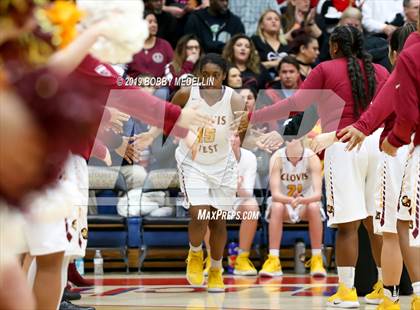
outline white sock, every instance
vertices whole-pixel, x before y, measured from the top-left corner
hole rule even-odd
[[[190,250],[193,252],[197,252],[202,251],[202,244],[201,244],[198,246],[193,246],[190,242]]]
[[[312,256],[317,256],[321,255],[322,251],[321,253],[321,249],[312,249]]]
[[[29,287],[33,288],[33,287],[35,280],[37,269],[36,261],[36,257],[34,257],[31,263],[27,273],[27,278],[29,285]]]
[[[216,269],[221,269],[222,267],[222,259],[218,260],[213,260],[215,259],[211,258],[211,268]]]
[[[413,292],[415,296],[420,296],[420,282],[414,282],[413,284],[412,282]]]
[[[399,286],[387,286],[385,287],[384,288],[384,296],[388,297],[393,303],[399,299]]]
[[[344,283],[344,284],[347,288],[352,289],[354,285],[355,271],[355,267],[337,267],[337,269],[339,280],[340,283]]]
[[[281,250],[277,249],[270,249],[269,252],[270,255],[272,256],[276,256],[278,257],[279,255],[279,251]]]
[[[383,281],[382,274],[382,268],[381,267],[377,267],[378,277],[378,281]]]

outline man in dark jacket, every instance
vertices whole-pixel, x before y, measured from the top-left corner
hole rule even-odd
[[[240,18],[235,15],[228,10],[228,0],[210,0],[210,4],[208,8],[202,9],[192,13],[188,19],[185,28],[185,33],[188,34],[193,33],[199,38],[206,53],[212,52],[221,54],[221,53],[226,42],[234,35],[238,33],[245,33],[245,30]]]

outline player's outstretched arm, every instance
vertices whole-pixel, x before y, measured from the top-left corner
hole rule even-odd
[[[331,145],[339,140],[336,137],[336,133],[335,131],[333,132],[325,133],[317,135],[314,139],[312,139],[310,146],[311,149],[314,153],[318,153],[322,151]]]
[[[255,111],[252,115],[251,122],[254,123],[258,123],[283,119],[288,117],[291,111],[304,111],[316,102],[318,102],[322,99],[320,93],[306,92],[306,90],[318,90],[323,89],[325,77],[322,64],[315,67],[311,72],[311,73],[296,92],[292,96]]]
[[[90,49],[94,44],[100,36],[105,34],[105,30],[108,26],[107,24],[110,20],[104,20],[92,25],[85,30],[80,34],[68,45],[64,48],[54,53],[50,58],[48,62],[48,68],[56,74],[63,76],[66,76],[76,69],[77,67],[83,60],[88,54]]]
[[[341,130],[337,135],[341,142],[347,142],[346,151],[350,151],[357,147],[359,151],[360,147],[361,149],[362,144],[366,137],[366,135],[354,126],[353,125],[349,125]]]
[[[155,139],[162,134],[162,130],[156,127],[152,127],[146,132],[144,132],[136,135],[132,137],[130,137],[130,140],[135,149],[139,151],[142,151],[150,147]]]

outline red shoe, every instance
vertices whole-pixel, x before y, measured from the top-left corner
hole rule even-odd
[[[79,273],[76,268],[75,263],[70,263],[68,267],[68,281],[78,287],[85,287],[94,286],[94,281],[83,278]]]

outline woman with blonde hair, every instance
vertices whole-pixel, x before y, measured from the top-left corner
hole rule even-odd
[[[282,58],[288,54],[286,54],[287,48],[287,41],[283,33],[280,22],[281,18],[280,14],[276,11],[271,9],[265,11],[260,17],[258,23],[256,35],[251,38],[259,54],[262,64],[270,73],[274,77],[276,74],[276,70]]]
[[[269,73],[262,65],[254,44],[250,38],[244,34],[236,34],[227,42],[223,50],[222,57],[229,63],[237,67],[241,71],[243,86],[251,86],[257,89],[261,89],[265,87],[266,83],[271,80]]]

